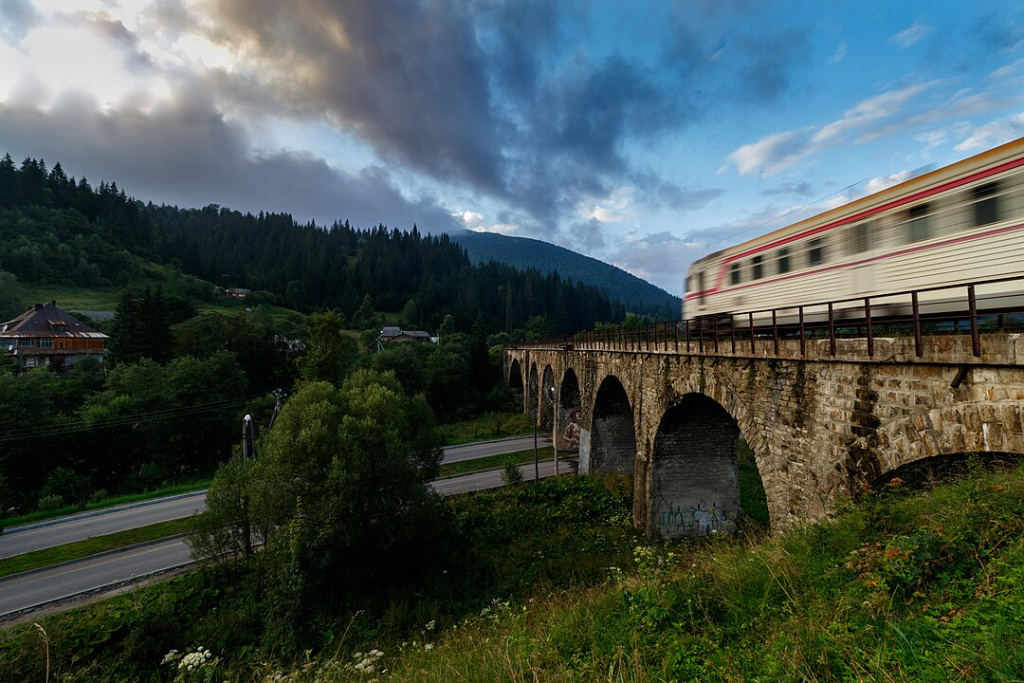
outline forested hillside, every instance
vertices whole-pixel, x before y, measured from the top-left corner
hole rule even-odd
[[[298,225],[289,214],[248,214],[216,206],[197,209],[157,206],[130,198],[111,181],[92,188],[85,178],[68,177],[58,162],[49,170],[43,160],[25,159],[19,168],[8,154],[0,163],[0,268],[24,282],[40,282],[95,287],[119,286],[134,280],[141,258],[205,280],[220,287],[241,287],[255,291],[257,302],[279,303],[304,312],[327,308],[339,311],[355,330],[371,326],[374,311],[398,313],[397,323],[435,331],[449,314],[458,330],[468,331],[479,312],[488,331],[525,330],[531,317],[543,316],[547,322],[539,332],[561,334],[589,328],[598,322],[620,322],[626,311],[614,308],[601,290],[533,269],[521,270],[493,263],[473,267],[464,249],[444,236],[423,235],[415,226],[408,232],[385,228],[358,229],[345,222],[330,226]],[[1,313],[12,315],[23,302],[0,302]],[[209,292],[190,291],[191,296],[210,296]]]
[[[521,269],[534,268],[543,273],[558,272],[563,278],[580,281],[598,287],[608,295],[613,303],[623,305],[629,312],[659,320],[672,320],[680,317],[681,299],[621,269],[598,260],[540,240],[489,233],[465,232],[452,234],[452,239],[465,247],[472,263],[481,264],[493,261]],[[680,264],[681,274],[687,264]]]

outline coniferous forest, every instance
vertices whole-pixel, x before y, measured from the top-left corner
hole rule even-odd
[[[354,228],[346,221],[327,226],[296,223],[289,214],[260,213],[255,215],[213,205],[198,209],[158,206],[129,197],[113,182],[92,187],[86,178],[67,177],[59,162],[49,169],[44,160],[25,159],[19,167],[8,154],[0,162],[0,268],[22,281],[95,287],[119,286],[132,281],[140,258],[202,279],[215,286],[247,288],[262,302],[277,303],[304,312],[327,309],[339,311],[355,330],[364,324],[367,310],[401,312],[402,323],[413,329],[437,330],[447,314],[453,316],[456,329],[469,330],[477,314],[483,315],[486,329],[493,332],[524,330],[533,315],[547,318],[547,334],[566,334],[604,322],[622,321],[626,313],[597,288],[561,279],[557,273],[542,275],[535,270],[520,271],[494,262],[473,267],[464,250],[445,235],[423,234],[415,224],[408,232],[380,225],[367,229]],[[210,296],[206,291],[192,291],[191,296]]]

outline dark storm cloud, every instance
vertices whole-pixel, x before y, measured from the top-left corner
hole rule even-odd
[[[0,34],[9,44],[16,44],[23,38],[30,28],[39,21],[39,16],[27,0],[0,0]]]
[[[659,178],[656,174],[649,172],[639,172],[631,175],[630,181],[636,188],[644,204],[655,208],[666,207],[681,211],[691,211],[700,209],[723,194],[723,190],[719,188],[695,188],[681,187],[674,183]]]
[[[455,229],[454,220],[430,198],[410,201],[399,192],[386,171],[374,167],[355,174],[344,173],[311,156],[282,153],[254,157],[249,154],[249,142],[244,132],[228,124],[197,87],[181,90],[175,102],[149,113],[129,108],[100,113],[96,101],[83,94],[66,95],[47,113],[27,105],[0,104],[0,148],[16,157],[44,157],[50,165],[60,161],[68,174],[87,175],[95,186],[100,180],[112,181],[140,200],[194,207],[214,203],[241,210],[289,212],[301,223],[314,218],[322,222],[347,218],[357,226],[368,227],[380,222],[407,229],[415,222],[425,230],[439,232]]]
[[[515,99],[529,99],[533,97],[543,69],[542,58],[560,36],[561,14],[569,8],[569,2],[554,3],[549,0],[523,0],[490,5],[487,20],[495,33],[495,46],[489,53],[493,70],[504,94]]]
[[[269,77],[268,98],[283,100],[307,111],[320,108],[329,122],[358,132],[383,158],[408,165],[441,180],[467,182],[479,191],[501,196],[504,190],[502,149],[512,130],[490,105],[487,70],[467,7],[439,1],[383,0],[372,3],[337,3],[319,0],[285,3],[263,0],[221,0],[214,4],[217,30],[213,38],[257,62]]]
[[[741,98],[757,103],[768,103],[775,102],[790,91],[792,84],[792,72],[796,69],[811,63],[810,29],[804,29],[769,30],[746,36],[736,43],[739,81],[737,91]]]

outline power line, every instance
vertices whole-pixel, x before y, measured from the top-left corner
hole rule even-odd
[[[832,197],[839,195],[856,186],[867,181],[869,178],[864,178],[834,192],[823,196],[813,201],[803,205],[795,207],[779,215],[766,220],[761,223],[749,227],[710,243],[705,248],[709,250],[712,247],[723,242],[730,241],[737,237],[762,228],[767,225],[783,218],[798,211],[801,211]]]
[[[265,396],[265,394],[257,394],[244,397],[223,400],[165,410],[118,416],[95,422],[84,420],[42,427],[33,427],[11,430],[0,437],[0,443],[40,437],[51,437],[122,426],[171,420],[242,405],[252,400]]]

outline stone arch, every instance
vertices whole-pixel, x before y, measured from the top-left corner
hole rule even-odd
[[[554,409],[556,386],[555,388],[554,373],[552,367],[549,363],[544,369],[540,386],[540,426],[544,429],[548,430],[552,429],[554,422]]]
[[[898,420],[885,422],[877,430],[877,455],[873,461],[854,463],[846,462],[849,475],[863,484],[872,484],[889,479],[892,474],[924,461],[935,463],[940,459],[957,459],[968,454],[979,454],[984,459],[988,457],[1024,457],[1024,408],[1016,401],[1000,404],[962,403],[926,411],[922,410]],[[851,460],[862,440],[871,446],[871,439],[860,439],[849,448]]]
[[[536,423],[537,417],[539,386],[537,367],[536,363],[532,363],[530,368],[529,383],[526,402],[526,411]]]
[[[522,409],[524,405],[524,389],[525,391],[522,369],[518,359],[513,359],[510,365],[507,385],[509,390],[512,395],[514,404],[518,409]]]
[[[618,472],[633,475],[637,450],[636,431],[633,411],[628,396],[619,379],[610,375],[602,381],[596,397],[593,411],[589,467],[591,472]]]
[[[582,432],[580,421],[581,403],[581,394],[578,379],[575,372],[572,368],[568,368],[565,372],[560,383],[558,393],[558,422],[559,432],[557,436],[559,449],[566,451],[578,451]]]
[[[720,403],[702,394],[690,393],[683,396],[682,401],[666,410],[660,421],[655,437],[651,464],[648,533],[653,536],[671,538],[733,531],[740,511],[739,477],[736,450],[740,430],[736,420]]]

